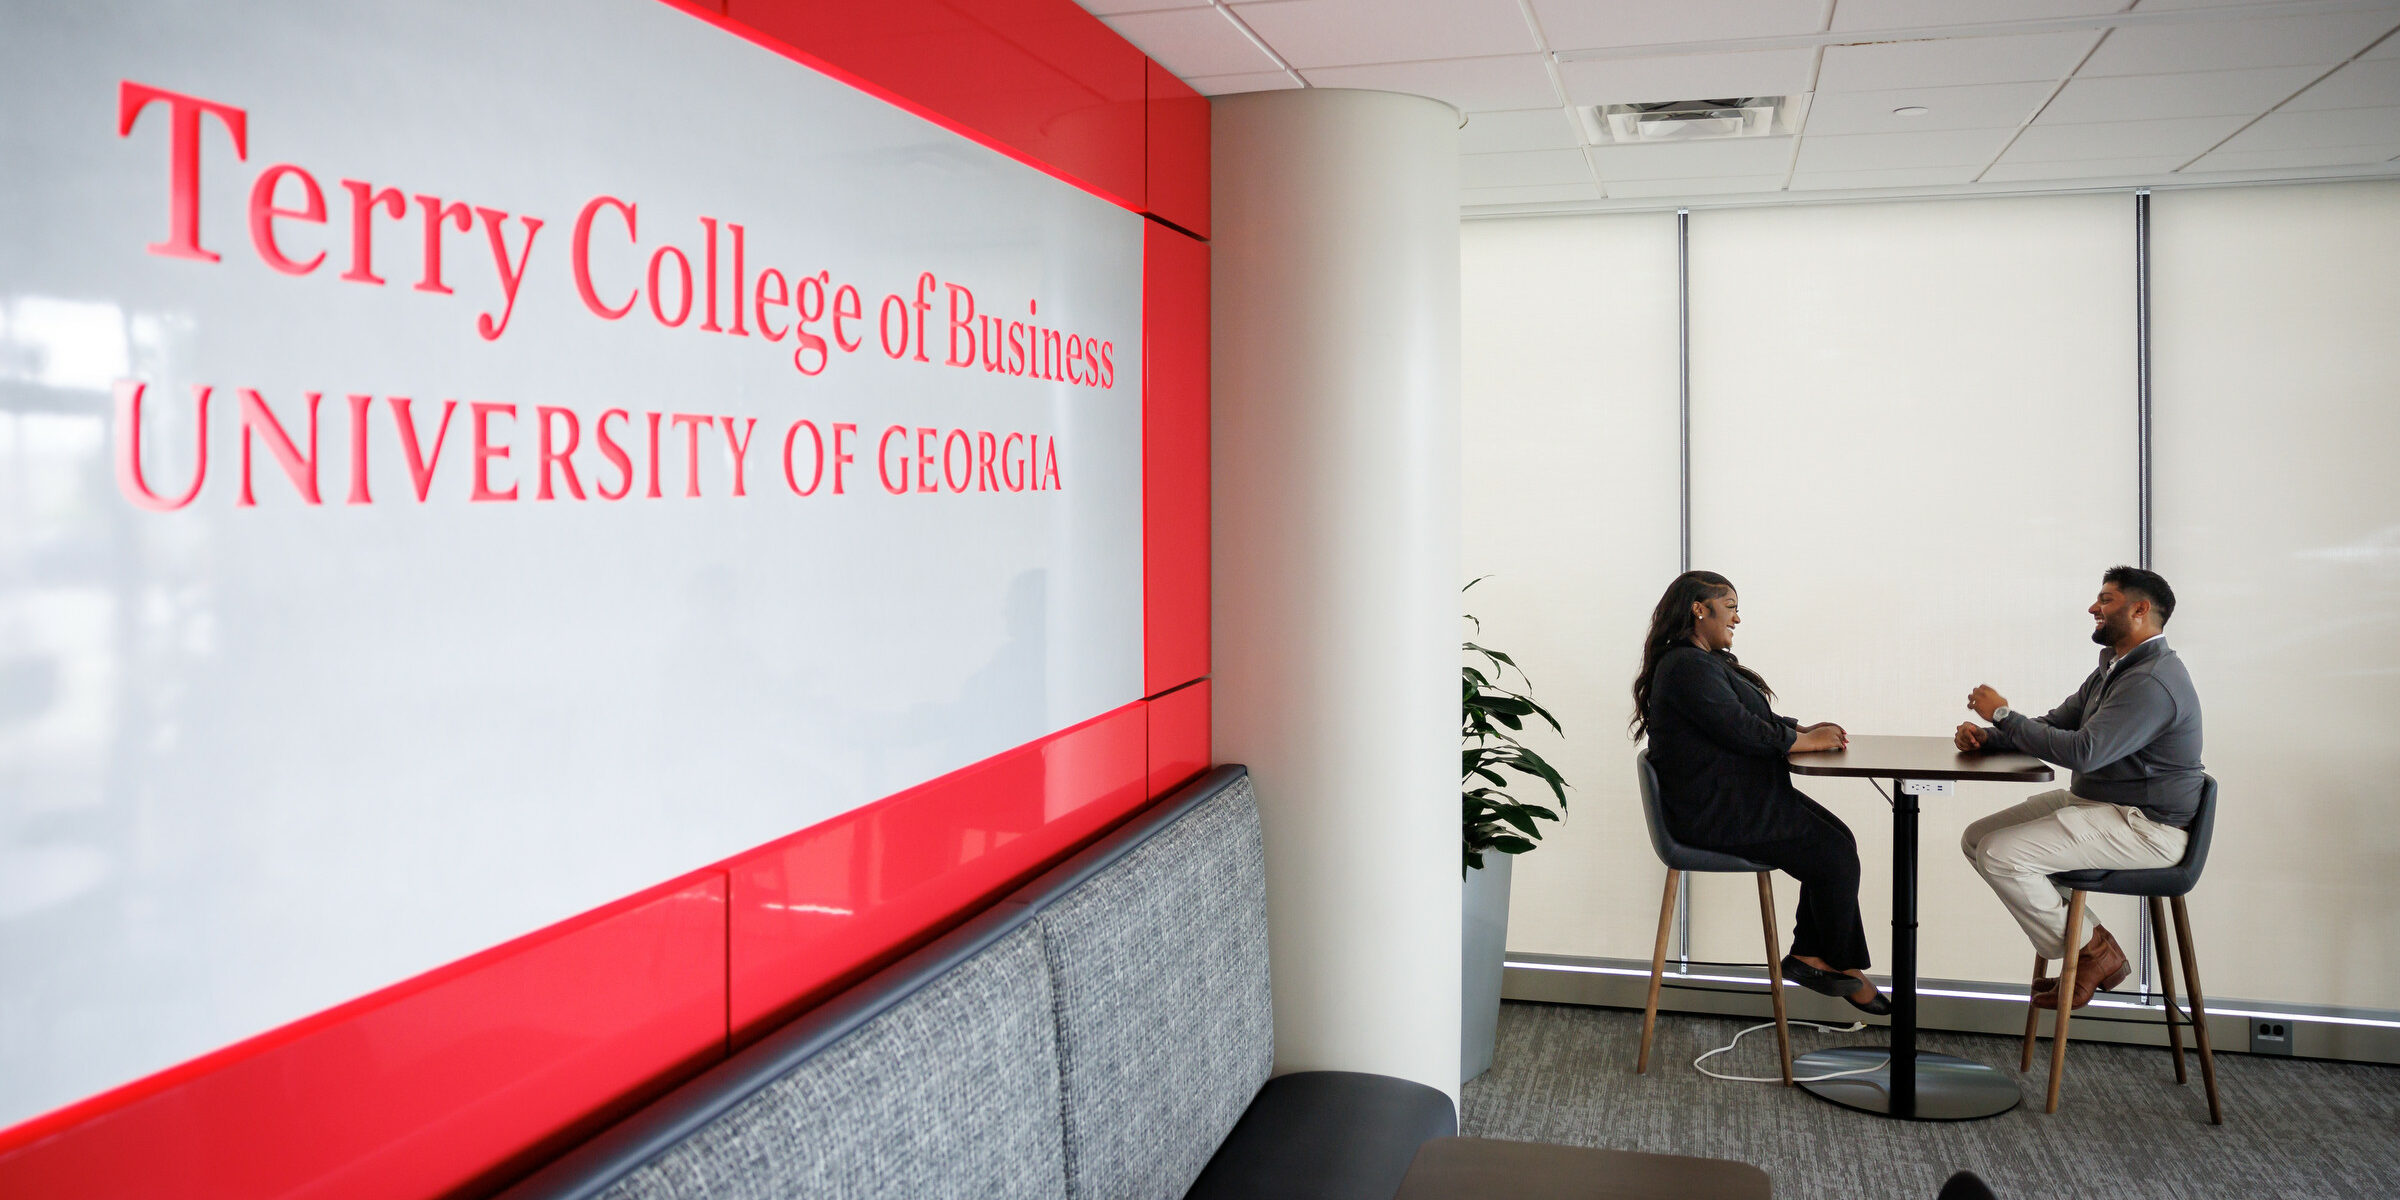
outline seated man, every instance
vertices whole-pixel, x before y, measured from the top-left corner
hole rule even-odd
[[[2096,620],[2092,640],[2104,647],[2097,667],[2076,692],[2041,718],[2017,712],[1989,685],[1974,688],[1967,705],[1994,726],[1961,723],[1953,739],[1962,752],[2015,749],[2071,769],[2070,788],[2048,791],[1970,824],[1961,847],[2045,958],[2063,958],[2068,905],[2048,875],[2073,869],[2158,869],[2181,861],[2203,786],[2201,709],[2188,673],[2162,635],[2176,602],[2166,580],[2147,570],[2121,566],[2109,570],[2090,613]],[[2087,915],[2072,1007],[2084,1007],[2096,991],[2118,985],[2129,972],[2123,949]],[[2035,1005],[2056,1004],[2055,980],[2034,993]]]

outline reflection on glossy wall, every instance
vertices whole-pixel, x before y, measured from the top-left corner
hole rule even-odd
[[[2179,610],[2169,630],[2198,680],[2207,716],[2206,764],[2223,785],[2214,847],[2204,883],[2189,900],[2206,983],[2216,995],[2400,1009],[2400,691],[2400,232],[2400,183],[2175,192],[2154,197],[2157,567],[2178,588]]]

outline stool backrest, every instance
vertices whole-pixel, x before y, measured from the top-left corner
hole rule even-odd
[[[2196,883],[2205,866],[2213,832],[2213,822],[2218,794],[2218,782],[2211,776],[2203,775],[2204,784],[2193,821],[2187,828],[2187,848],[2183,863],[2189,882],[2186,887]]]
[[[1654,849],[1662,864],[1673,870],[1709,872],[1758,872],[1770,869],[1765,865],[1725,852],[1694,847],[1680,842],[1669,831],[1663,816],[1659,779],[1645,749],[1636,753],[1635,764],[1646,824]]]
[[[1635,766],[1646,824],[1655,852],[1662,862],[1672,864],[1676,862],[1681,848],[1666,828],[1661,808],[1658,777],[1645,748],[1635,754]]]

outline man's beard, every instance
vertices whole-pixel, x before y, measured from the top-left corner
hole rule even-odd
[[[2123,639],[2130,627],[2119,618],[2112,617],[2095,627],[2090,639],[2096,644],[2103,646],[2113,646]]]

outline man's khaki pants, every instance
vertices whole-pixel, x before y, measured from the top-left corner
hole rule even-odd
[[[2051,884],[2049,874],[2082,869],[2147,869],[2171,866],[2182,860],[2188,838],[2185,830],[2155,821],[2137,808],[2079,798],[2062,789],[2045,792],[1970,824],[1962,839],[1962,851],[2021,925],[2039,955],[2055,960],[2064,957],[2068,890]],[[2080,943],[2088,940],[2093,923],[2087,909]]]

